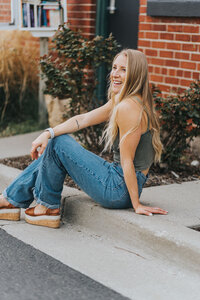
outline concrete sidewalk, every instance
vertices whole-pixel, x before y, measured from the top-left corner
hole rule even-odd
[[[199,273],[200,269],[200,232],[190,228],[200,228],[200,181],[193,181],[180,184],[176,184],[146,188],[145,187],[142,195],[141,202],[147,205],[158,206],[170,211],[167,216],[162,216],[156,215],[149,217],[135,214],[132,209],[126,210],[114,210],[104,209],[95,203],[83,192],[65,186],[63,190],[63,217],[70,225],[77,224],[83,226],[88,229],[109,239],[113,239],[122,241],[130,248],[136,244],[142,247],[147,247],[149,251],[156,252],[160,258],[167,260],[180,266],[183,266],[192,272]],[[33,133],[20,136],[0,139],[0,158],[28,154],[32,140],[39,133]],[[20,171],[0,164],[0,193],[20,172]]]
[[[37,131],[37,132],[30,133],[19,135],[14,136],[10,137],[0,138],[0,159],[11,157],[16,157],[30,154],[31,144],[36,137],[41,133],[41,131]]]

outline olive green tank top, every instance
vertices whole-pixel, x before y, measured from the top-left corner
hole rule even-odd
[[[152,143],[152,134],[149,128],[149,118],[148,113],[144,105],[144,110],[146,111],[148,119],[148,124],[147,131],[143,134],[142,134],[135,153],[134,162],[134,166],[136,171],[140,171],[145,170],[151,166],[154,160],[155,152]],[[113,152],[113,156],[114,162],[116,162],[120,164],[120,160],[119,141],[119,131],[112,146]],[[135,97],[134,99],[138,101],[142,104],[141,100],[140,99]]]

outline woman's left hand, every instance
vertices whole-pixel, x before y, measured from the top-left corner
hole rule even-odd
[[[37,159],[38,159],[38,158],[44,151],[48,143],[49,133],[50,132],[45,131],[41,134],[32,142],[31,155],[32,160]]]
[[[166,215],[168,212],[167,211],[162,209],[158,207],[153,207],[145,206],[141,204],[139,204],[135,210],[136,215],[137,214],[141,214],[145,215],[150,216],[153,214],[159,214]]]

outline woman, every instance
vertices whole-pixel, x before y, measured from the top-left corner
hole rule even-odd
[[[91,198],[104,207],[121,209],[133,207],[136,213],[145,215],[160,214],[167,214],[167,211],[157,207],[144,206],[138,200],[148,176],[149,169],[153,161],[159,161],[162,150],[159,134],[159,126],[153,107],[153,103],[148,80],[148,67],[145,55],[141,52],[135,50],[127,49],[119,53],[114,59],[110,76],[110,85],[108,93],[108,102],[104,105],[87,113],[76,116],[57,126],[46,130],[32,143],[31,156],[35,161],[28,167],[21,174],[3,193],[0,199],[0,219],[19,220],[20,216],[20,208],[28,208],[33,200],[36,200],[37,206],[25,210],[25,219],[28,223],[57,228],[60,223],[60,202],[64,179],[67,173]],[[110,163],[83,148],[72,138],[68,135],[89,126],[108,121],[108,125],[103,135],[105,142],[105,149],[113,148],[114,156],[114,162]]]

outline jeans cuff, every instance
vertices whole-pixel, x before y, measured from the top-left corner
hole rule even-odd
[[[24,208],[28,208],[30,206],[25,205],[27,204],[19,203],[14,201],[10,198],[8,196],[6,190],[4,190],[2,194],[3,196],[8,202],[16,207]]]
[[[46,207],[51,209],[55,209],[60,208],[60,205],[56,204],[50,204],[41,200],[37,195],[36,190],[35,192],[35,188],[33,192],[33,193],[35,200],[37,204],[40,204]]]

